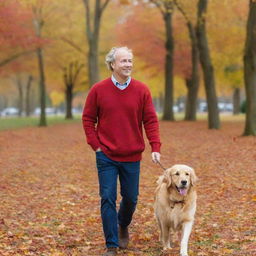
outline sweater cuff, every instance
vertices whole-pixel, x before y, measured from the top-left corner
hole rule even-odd
[[[159,152],[160,154],[160,151],[161,143],[152,143],[151,146],[152,152]]]

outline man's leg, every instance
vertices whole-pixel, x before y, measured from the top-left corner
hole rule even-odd
[[[122,199],[120,204],[120,208],[118,213],[119,233],[119,246],[122,248],[126,248],[128,244],[129,240],[128,225],[131,223],[133,214],[136,208],[137,200],[139,192],[139,183],[140,165],[140,161],[136,162],[127,162],[121,163],[121,166],[119,170],[119,175]]]
[[[115,162],[110,159],[102,152],[96,152],[96,158],[98,173],[101,201],[101,214],[104,232],[106,243],[107,248],[114,247],[118,247],[118,235],[117,212],[116,210],[117,184],[118,168],[115,163]]]

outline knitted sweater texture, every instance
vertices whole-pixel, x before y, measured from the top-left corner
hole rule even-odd
[[[90,144],[93,150],[100,148],[110,159],[121,162],[132,161],[139,161],[144,150],[145,146],[143,135],[143,125],[153,153],[154,152],[160,152],[159,124],[153,104],[150,92],[146,85],[134,79],[132,79],[128,87],[123,90],[118,89],[113,83],[110,78],[108,78],[94,85],[91,89],[87,97],[82,117],[84,130],[87,138],[87,143]]]

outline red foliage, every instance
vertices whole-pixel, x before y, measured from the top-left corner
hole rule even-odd
[[[26,71],[26,63],[24,62],[24,58],[11,58],[14,56],[27,52],[32,52],[38,47],[42,47],[50,41],[43,38],[39,38],[36,36],[33,21],[33,14],[31,8],[26,8],[20,4],[20,2],[16,0],[7,0],[9,1],[0,0],[0,62],[6,60],[11,59],[12,61],[8,64],[8,68],[5,67],[0,69],[1,75],[7,75],[11,72]]]
[[[27,49],[36,43],[36,38],[34,34],[32,19],[32,13],[28,10],[22,7],[18,1],[2,1],[0,3],[0,43],[1,51],[5,50],[9,50],[11,48],[19,47]]]

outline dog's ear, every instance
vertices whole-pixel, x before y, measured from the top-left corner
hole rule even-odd
[[[190,177],[191,185],[194,186],[198,179],[195,173],[194,169],[191,169],[191,173]]]
[[[172,170],[169,169],[165,170],[164,177],[163,181],[167,184],[167,188],[169,188],[172,184],[171,171]]]

